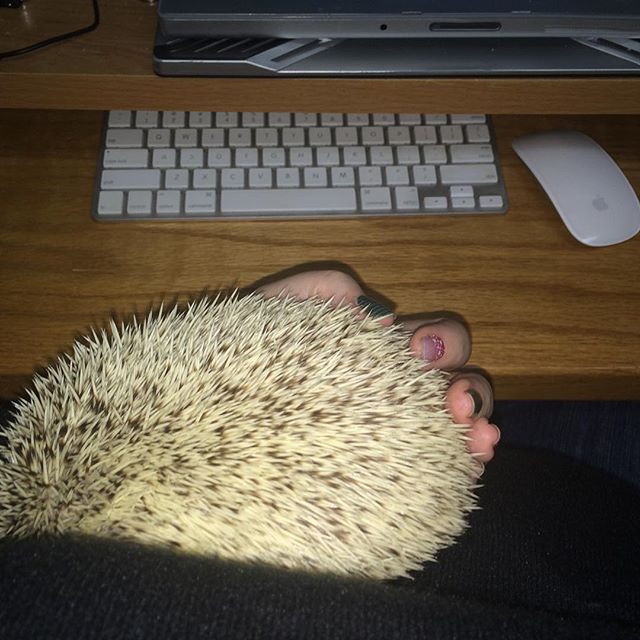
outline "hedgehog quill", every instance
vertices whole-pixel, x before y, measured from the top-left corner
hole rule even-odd
[[[466,447],[466,426],[454,423],[444,404],[448,376],[437,370],[425,371],[408,350],[409,336],[396,326],[384,327],[371,318],[357,319],[350,308],[333,308],[327,301],[230,295],[151,314],[143,321],[116,326],[76,342],[72,350],[37,377],[6,428],[7,448],[0,461],[0,537],[74,533],[108,537],[173,548],[184,552],[303,570],[382,579],[406,576],[458,539],[476,502],[474,462]]]

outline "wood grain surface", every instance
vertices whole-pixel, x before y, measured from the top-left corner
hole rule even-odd
[[[3,111],[0,119],[0,397],[15,394],[34,369],[45,365],[91,326],[176,298],[180,300],[222,287],[246,286],[273,273],[312,266],[337,266],[351,272],[400,314],[452,311],[466,319],[473,334],[473,363],[489,372],[498,398],[640,398],[640,236],[614,247],[594,249],[582,246],[569,235],[541,189],[511,150],[511,139],[523,133],[562,127],[578,128],[600,141],[623,168],[636,190],[640,190],[640,124],[636,117],[546,116],[500,116],[493,118],[511,206],[507,215],[310,221],[170,222],[96,223],[89,216],[103,114],[89,111]]]
[[[288,78],[254,79],[232,78],[162,78],[155,75],[152,66],[152,52],[156,21],[156,7],[138,0],[111,0],[101,2],[101,25],[94,32],[25,56],[0,61],[0,107],[74,109],[130,108],[145,109],[329,111],[373,112],[474,113],[631,114],[640,112],[640,77],[599,77],[403,78],[372,79]],[[91,0],[66,0],[62,2],[47,0],[29,0],[21,10],[0,10],[1,50],[15,49],[90,24],[92,17]]]

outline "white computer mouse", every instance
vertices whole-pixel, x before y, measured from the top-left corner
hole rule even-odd
[[[640,202],[631,185],[618,166],[602,147],[591,138],[577,131],[552,131],[521,136],[512,142],[515,151],[537,179],[549,197],[569,231],[580,242],[595,247],[611,245],[630,239],[640,231]]]

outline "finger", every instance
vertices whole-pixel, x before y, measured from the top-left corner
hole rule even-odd
[[[287,295],[301,300],[315,297],[327,300],[332,300],[336,305],[347,303],[355,306],[358,297],[362,295],[363,291],[359,284],[350,276],[339,271],[329,270],[318,270],[294,275],[260,287],[256,290],[266,297],[275,297],[281,295]]]
[[[463,324],[453,319],[443,319],[436,322],[426,324],[424,321],[414,320],[401,323],[405,329],[413,333],[410,340],[410,349],[414,356],[424,361],[428,368],[436,367],[445,370],[454,370],[465,365],[470,357],[471,349],[471,339],[469,333]]]
[[[483,376],[477,373],[463,372],[454,377],[447,392],[447,401],[448,407],[455,420],[462,423],[481,417],[489,418],[493,409],[493,393],[489,381]]]
[[[342,272],[333,270],[324,270],[320,271],[311,271],[291,276],[263,286],[256,290],[266,297],[274,297],[282,295],[288,295],[298,299],[318,298],[331,301],[334,306],[341,306],[348,305],[357,309],[360,317],[367,315],[379,319],[382,324],[392,324],[394,316],[393,312],[382,305],[374,299],[366,295],[357,281],[350,276]]]
[[[500,439],[500,431],[496,426],[488,422],[486,418],[480,418],[471,425],[468,435],[470,439],[469,444],[470,451],[478,461],[485,463],[489,462],[495,455],[495,449]]]

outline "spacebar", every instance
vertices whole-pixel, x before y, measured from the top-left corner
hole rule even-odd
[[[288,188],[284,189],[274,189],[222,190],[221,195],[221,213],[246,214],[264,214],[268,215],[292,213],[310,213],[352,212],[357,209],[355,189],[351,188]]]

